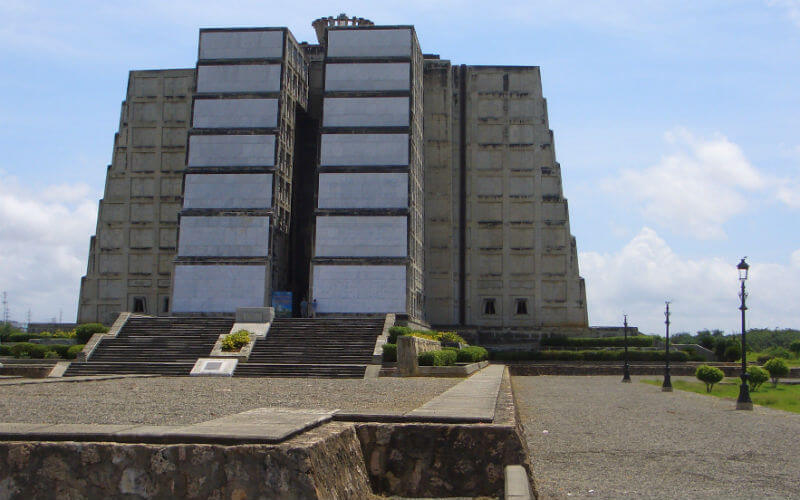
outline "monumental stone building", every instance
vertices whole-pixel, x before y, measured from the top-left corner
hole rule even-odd
[[[422,52],[413,26],[377,26],[365,19],[342,16],[314,21],[319,43],[298,43],[287,28],[201,29],[195,68],[131,72],[95,232],[91,239],[86,277],[82,277],[78,321],[111,323],[122,310],[158,315],[232,315],[238,307],[268,307],[279,293],[291,292],[296,315],[301,301],[315,302],[317,315],[355,315],[395,313],[435,325],[492,329],[585,328],[588,324],[584,283],[579,274],[575,239],[572,235],[538,67],[458,65]]]

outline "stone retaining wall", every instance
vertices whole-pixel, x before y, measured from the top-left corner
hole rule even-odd
[[[0,442],[0,497],[33,499],[66,498],[205,498],[356,499],[375,499],[372,494],[353,424],[333,423],[303,434],[280,445],[249,445],[227,446],[192,444],[163,445],[96,442]]]
[[[520,376],[551,375],[622,375],[623,368],[622,363],[617,364],[541,363],[509,362],[507,365],[512,375]],[[640,364],[629,364],[631,375],[663,375],[665,363]],[[697,367],[704,363],[678,363],[672,362],[670,366],[670,373],[674,376],[694,376]],[[708,363],[709,365],[718,367],[723,371],[726,377],[738,377],[741,373],[741,364],[728,364]],[[791,367],[788,378],[800,378],[800,367]]]
[[[419,371],[418,356],[420,353],[442,349],[440,342],[422,338],[410,336],[400,336],[397,340],[397,364],[398,370],[401,376],[410,376],[417,375]]]

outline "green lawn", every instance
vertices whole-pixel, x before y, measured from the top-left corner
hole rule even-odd
[[[751,399],[755,404],[792,412],[800,413],[800,385],[790,385],[778,384],[777,388],[773,388],[771,382],[767,382],[756,391],[750,391]],[[683,380],[672,380],[673,389],[683,390],[706,395],[732,399],[732,403],[737,399],[739,391],[739,380],[734,378],[726,378],[720,383],[714,385],[711,393],[706,392],[705,384],[699,381],[688,382]],[[661,386],[664,380],[642,380],[644,383]]]

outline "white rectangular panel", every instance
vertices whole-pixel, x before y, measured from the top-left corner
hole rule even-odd
[[[402,313],[406,311],[406,266],[378,265],[315,265],[313,271],[313,298],[317,300],[316,311],[320,313]]]
[[[274,166],[275,135],[195,135],[190,137],[189,144],[189,155],[188,166],[193,167],[257,166]]]
[[[409,97],[364,97],[360,98],[324,98],[323,126],[331,127],[344,126],[358,127],[373,126],[408,126],[409,120]]]
[[[248,208],[263,209],[271,207],[272,199],[272,174],[186,174],[185,181],[183,208]]]
[[[318,208],[408,208],[408,175],[404,173],[321,173],[319,177]]]
[[[396,90],[408,90],[410,86],[410,63],[335,63],[325,65],[325,91],[373,91]]]
[[[407,27],[397,29],[359,29],[329,30],[328,35],[328,44],[327,57],[372,57],[411,56],[411,30]]]
[[[184,257],[266,257],[269,252],[269,216],[219,216],[215,217],[201,216],[184,216],[180,219],[178,255]]]
[[[321,166],[408,166],[408,134],[323,134],[321,141]]]
[[[277,126],[278,112],[278,99],[195,99],[193,114],[193,127],[198,128],[265,128]]]
[[[199,66],[197,72],[197,93],[212,92],[279,92],[280,86],[281,65],[277,64],[270,65],[218,65],[214,66],[204,65]]]
[[[262,265],[176,265],[174,274],[173,297],[171,311],[179,313],[198,312],[211,313],[215,312],[234,313],[238,307],[262,307],[264,303],[266,272],[266,266]]]
[[[407,253],[407,217],[403,216],[317,216],[316,221],[316,233],[315,256],[322,257],[405,257]]]
[[[200,32],[199,55],[200,59],[278,58],[283,56],[283,32],[278,30],[268,31],[246,31]]]

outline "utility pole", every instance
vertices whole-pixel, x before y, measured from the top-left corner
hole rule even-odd
[[[4,324],[9,324],[9,313],[8,306],[7,293],[5,290],[2,295],[3,314],[3,318]]]

